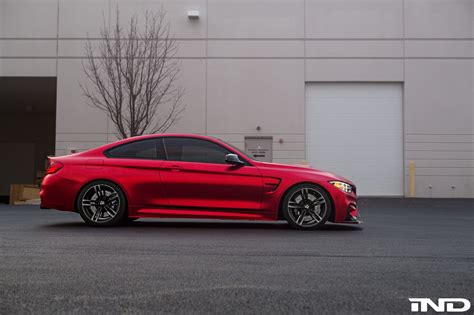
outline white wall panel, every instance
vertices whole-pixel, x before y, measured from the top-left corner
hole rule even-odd
[[[472,134],[473,101],[472,96],[472,60],[445,60],[440,59],[436,60],[405,60],[405,129],[406,133],[443,134]]]
[[[306,37],[311,38],[340,38],[344,39],[351,38],[399,38],[403,37],[403,0],[365,0],[361,1],[345,0],[307,0],[306,5],[305,17],[306,25]]]
[[[408,38],[473,38],[472,30],[473,24],[473,9],[474,5],[472,0],[405,0],[405,36]]]
[[[474,57],[474,40],[407,40],[405,43],[405,57],[411,57],[424,58],[428,57],[433,58],[467,58]]]
[[[420,197],[429,198],[474,198],[474,185],[473,176],[442,176],[418,175],[416,178],[416,196]],[[406,181],[408,182],[408,177],[406,177]]]
[[[384,82],[391,81],[396,81],[400,82],[404,80],[403,59],[349,59],[310,59],[306,61],[306,81],[380,81]]]
[[[60,0],[59,5],[59,37],[64,38],[96,38],[100,37],[100,30],[104,23],[107,25],[109,21],[109,0]]]
[[[36,59],[20,58],[22,59],[10,58],[4,59],[0,58],[0,76],[12,76],[19,77],[23,76],[30,77],[37,77],[44,76],[49,77],[56,76],[56,59]]]
[[[57,34],[57,0],[45,0],[41,1],[35,0],[2,0],[0,3],[0,38],[56,38]]]
[[[196,58],[200,57],[204,58],[206,53],[206,44],[204,40],[176,40],[178,48],[177,53],[175,57],[184,58]],[[58,53],[59,57],[70,57],[81,58],[85,56],[85,48],[88,40],[82,39],[76,40],[59,40],[58,45]],[[91,44],[93,48],[94,56],[99,56],[98,48],[100,44],[100,40],[90,40]]]
[[[88,105],[85,97],[79,85],[88,83],[83,72],[82,63],[82,59],[61,59],[58,64],[57,93],[57,108],[56,117],[57,115],[56,130],[57,133],[98,133],[107,134],[107,121],[105,113]],[[58,148],[64,148],[58,142]]]
[[[205,60],[181,60],[181,74],[180,78],[175,85],[184,88],[184,94],[182,99],[182,103],[186,108],[175,125],[170,128],[169,132],[202,133],[206,132],[206,66]]]
[[[403,57],[403,41],[399,40],[385,40],[381,41],[373,40],[308,40],[306,43],[306,57],[326,57],[330,58],[359,57]]]
[[[261,133],[303,133],[304,107],[304,93],[303,60],[209,60],[207,85],[208,103],[207,114],[208,132],[215,133],[248,133],[256,131],[257,126],[261,127]]]
[[[249,40],[208,40],[208,57],[258,57],[262,58],[283,57],[287,58],[294,57],[304,57],[304,40],[267,40],[263,41]]]
[[[208,0],[209,7],[208,36],[211,38],[301,38],[304,36],[304,0],[283,1],[267,0]]]
[[[56,57],[57,40],[14,40],[0,39],[0,57]]]
[[[202,38],[206,37],[206,21],[208,17],[206,7],[206,0],[167,0],[163,1],[147,0],[111,0],[111,20],[114,21],[116,14],[116,7],[118,6],[120,11],[121,19],[125,21],[129,20],[131,16],[136,15],[140,17],[147,11],[155,12],[158,13],[162,7],[166,12],[167,19],[171,25],[171,36],[178,38]],[[200,19],[189,19],[186,12],[191,11],[199,11],[200,15]]]

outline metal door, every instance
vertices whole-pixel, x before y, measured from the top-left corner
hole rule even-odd
[[[268,162],[272,162],[273,141],[273,137],[267,137],[245,137],[245,152],[251,157],[259,161]]]

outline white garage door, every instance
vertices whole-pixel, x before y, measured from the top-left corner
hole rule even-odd
[[[307,159],[311,166],[336,173],[353,181],[358,189],[358,195],[376,195],[380,196],[403,195],[403,158],[402,135],[402,85],[389,83],[307,83],[306,88],[306,149]]]

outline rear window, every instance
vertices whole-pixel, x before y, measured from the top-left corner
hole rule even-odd
[[[110,149],[106,152],[106,156],[113,158],[136,159],[152,159],[165,160],[165,155],[162,140],[160,139],[146,139],[124,144],[114,148]]]

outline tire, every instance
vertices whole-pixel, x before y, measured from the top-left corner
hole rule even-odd
[[[282,205],[282,212],[289,225],[293,228],[304,230],[312,230],[317,229],[326,223],[332,212],[332,202],[330,197],[326,191],[320,187],[313,184],[305,183],[294,186],[286,192]]]
[[[85,223],[91,226],[116,226],[128,219],[127,202],[123,192],[119,186],[109,181],[99,180],[90,183],[83,187],[77,199],[77,207],[78,211]]]

